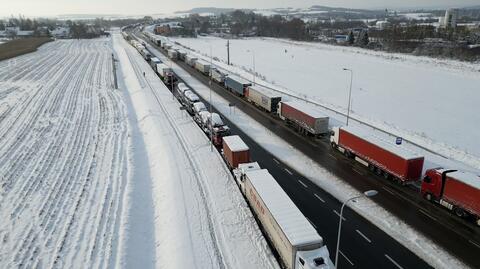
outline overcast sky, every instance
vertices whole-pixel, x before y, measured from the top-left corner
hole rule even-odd
[[[201,1],[189,0],[174,0],[170,1],[164,0],[0,0],[0,16],[6,16],[22,14],[28,16],[48,16],[64,14],[113,14],[132,15],[147,14],[170,13],[181,10],[186,10],[196,7],[218,7],[251,8],[294,7],[308,7],[316,4],[337,7],[366,8],[385,8],[446,7],[460,7],[480,4],[480,0],[316,0],[216,0]]]

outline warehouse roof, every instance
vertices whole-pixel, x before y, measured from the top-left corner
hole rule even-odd
[[[313,244],[323,244],[323,240],[322,238],[306,218],[295,205],[271,175],[266,169],[249,171],[246,174],[255,190],[269,210],[287,238],[294,246]]]
[[[245,151],[249,150],[249,148],[244,142],[238,135],[232,135],[234,136],[229,136],[223,137],[223,141],[228,147],[232,152]]]

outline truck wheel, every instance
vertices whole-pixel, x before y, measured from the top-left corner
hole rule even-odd
[[[331,142],[331,145],[332,149],[337,149],[337,146],[335,142]]]
[[[381,169],[377,168],[375,172],[377,176],[378,174],[378,176],[382,175],[383,171]]]
[[[369,165],[369,170],[372,172],[374,172],[376,168],[375,167],[374,165],[370,164]]]
[[[457,217],[462,217],[462,218],[466,216],[466,214],[464,210],[458,207],[455,207],[454,210],[455,215],[459,216]]]
[[[383,172],[383,176],[385,179],[389,179],[390,178],[390,174],[387,172]]]

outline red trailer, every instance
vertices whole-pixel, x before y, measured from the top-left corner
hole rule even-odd
[[[233,136],[227,136],[223,137],[223,153],[229,167],[231,169],[237,168],[239,164],[244,163],[250,163],[250,157],[249,148],[237,134]]]
[[[345,153],[346,156],[354,158],[374,171],[379,175],[383,175],[386,178],[393,177],[394,180],[398,180],[403,184],[409,181],[415,181],[421,178],[424,160],[424,157],[419,155],[404,148],[400,145],[390,144],[383,140],[358,129],[347,127],[334,127],[333,134],[330,139],[332,147],[336,148]]]
[[[324,114],[312,105],[295,101],[280,101],[279,103],[277,112],[280,118],[288,123],[294,124],[300,132],[304,134],[309,134],[314,135],[325,134],[329,132],[328,126],[329,122],[329,117]]]
[[[463,217],[470,215],[476,219],[477,225],[480,225],[480,176],[470,173],[453,170],[449,170],[439,168],[427,170],[421,188],[421,193],[426,199],[435,201],[452,211],[458,216]]]

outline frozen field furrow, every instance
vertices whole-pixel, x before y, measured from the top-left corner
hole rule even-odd
[[[124,184],[126,175],[127,145],[127,129],[126,112],[121,94],[113,88],[113,75],[111,59],[111,48],[108,39],[56,41],[41,47],[37,52],[18,57],[11,61],[0,62],[0,167],[0,259],[0,268],[79,268],[107,268],[114,247]]]

